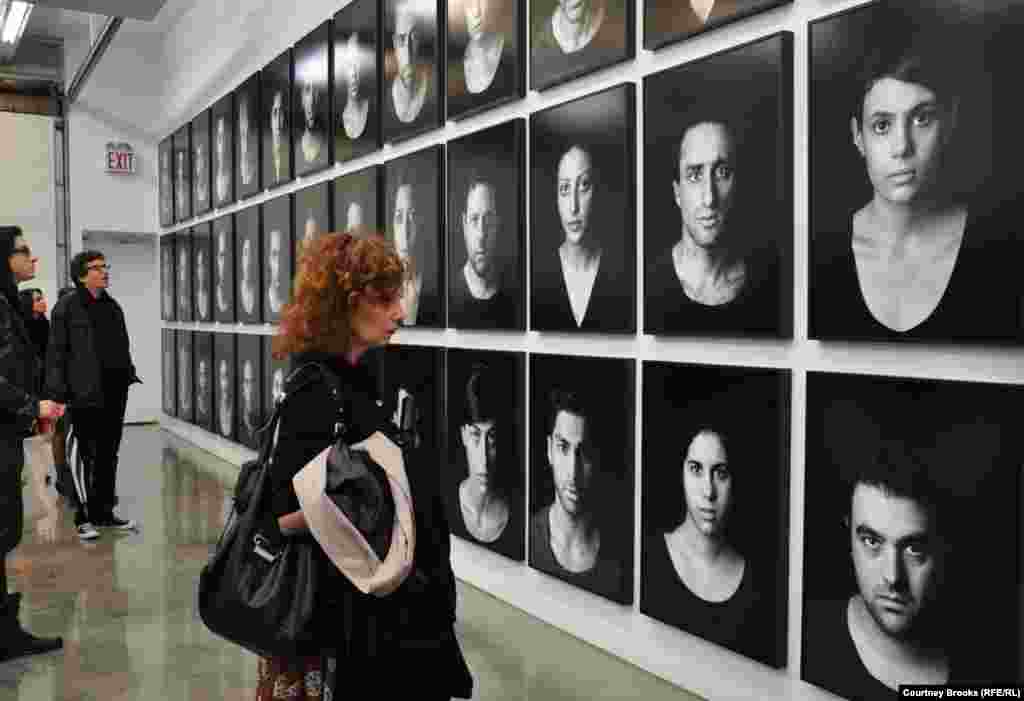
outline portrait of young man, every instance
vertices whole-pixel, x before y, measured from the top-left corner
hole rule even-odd
[[[291,181],[293,176],[291,121],[291,98],[293,78],[292,50],[288,49],[268,64],[261,72],[261,95],[263,132],[263,184],[265,188],[273,188]]]
[[[323,23],[296,44],[294,51],[295,59],[295,72],[294,93],[292,97],[293,113],[291,122],[293,126],[293,159],[296,175],[306,175],[323,169],[331,164],[328,130],[332,120],[329,77],[330,21]]]
[[[378,74],[378,3],[374,0],[355,0],[336,13],[334,19],[333,46],[334,72],[333,115],[334,160],[340,164],[376,150],[380,145]]]
[[[412,0],[386,0],[383,5],[385,15],[383,23],[386,73],[384,79],[382,138],[384,142],[398,141],[440,126],[444,107],[440,97],[444,92],[440,87],[442,46],[439,42],[439,11],[436,2],[417,3]]]

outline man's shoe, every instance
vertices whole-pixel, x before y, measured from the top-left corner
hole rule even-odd
[[[94,540],[100,536],[99,531],[88,521],[77,526],[78,537],[84,541]]]
[[[97,520],[95,525],[101,528],[107,528],[121,530],[135,530],[138,524],[132,519],[125,520],[111,514],[110,516],[103,518]]]

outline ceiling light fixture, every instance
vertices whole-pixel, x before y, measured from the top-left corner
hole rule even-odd
[[[0,0],[0,17],[3,21],[0,30],[0,43],[7,44],[14,48],[20,40],[27,25],[29,17],[33,8],[33,3],[22,0]]]

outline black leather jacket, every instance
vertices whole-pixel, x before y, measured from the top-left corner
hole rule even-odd
[[[35,348],[29,336],[20,312],[10,302],[4,294],[0,292],[0,436],[7,438],[25,437],[31,434],[33,424],[38,416],[39,397],[34,395],[33,390],[36,386],[39,369]]]

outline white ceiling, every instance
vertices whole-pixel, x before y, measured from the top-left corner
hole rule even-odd
[[[153,20],[165,4],[165,0],[36,0],[38,6],[43,6],[110,16],[129,18],[147,21]]]

